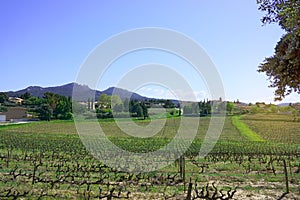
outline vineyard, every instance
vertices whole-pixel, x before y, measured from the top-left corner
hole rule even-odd
[[[211,118],[205,117],[200,119],[197,135],[188,150],[174,163],[154,172],[123,172],[109,167],[93,157],[85,148],[76,131],[75,124],[71,121],[37,122],[19,125],[0,126],[0,199],[264,199],[300,199],[300,123],[292,121],[287,115],[248,115],[234,120],[240,120],[234,122],[232,117],[226,117],[224,128],[219,140],[213,150],[204,159],[197,156],[209,124]],[[123,133],[113,120],[100,120],[100,124],[110,141],[123,149],[133,152],[149,152],[154,151],[169,143],[177,132],[181,118],[168,118],[163,129],[152,138],[134,138]],[[235,126],[237,122],[246,124],[251,130],[263,139],[259,141],[252,141]],[[136,121],[139,126],[146,126],[149,121]],[[129,121],[123,120],[124,126]],[[199,120],[199,118],[191,118],[191,120]]]

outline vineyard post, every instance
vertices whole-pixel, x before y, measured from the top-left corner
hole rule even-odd
[[[286,160],[285,159],[283,160],[284,168],[285,179],[286,185],[286,193],[289,193],[289,189],[288,176],[287,168],[286,164]]]
[[[187,195],[186,200],[191,200],[192,186],[193,185],[191,181],[189,183]]]
[[[186,184],[185,179],[185,158],[186,157],[182,156],[183,158],[182,162],[183,160],[183,175],[184,187],[184,191],[186,191],[186,190],[185,186],[186,188],[185,182]]]
[[[183,155],[181,157],[180,155],[179,162],[179,167],[181,179],[183,180],[184,186],[184,191],[186,191],[185,184],[185,159]]]
[[[181,158],[180,156],[177,162],[178,162],[178,169],[180,174],[180,178],[182,178],[182,173],[181,169],[182,171],[181,166]]]
[[[9,166],[10,159],[11,151],[10,153],[10,148],[8,148],[7,157],[6,167],[8,168]]]
[[[35,177],[38,164],[37,166],[36,162],[38,161],[34,161],[34,166],[32,180],[32,185],[34,185],[35,181]]]

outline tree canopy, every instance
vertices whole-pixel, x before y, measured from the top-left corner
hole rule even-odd
[[[0,103],[4,103],[4,102],[8,101],[9,98],[7,94],[3,92],[0,92]]]
[[[72,119],[72,102],[71,97],[66,97],[61,95],[48,92],[46,92],[43,98],[45,102],[36,110],[39,115],[39,118],[43,120],[50,120],[51,118],[58,119]]]
[[[263,72],[268,76],[271,83],[269,86],[275,88],[275,100],[280,100],[293,92],[296,92],[300,94],[300,24],[300,0],[256,0],[259,5],[259,10],[265,12],[265,16],[261,20],[263,24],[278,23],[282,29],[286,31],[286,34],[284,34],[276,46],[274,55],[265,59],[263,63],[260,64],[258,71]]]
[[[109,95],[102,93],[104,94],[101,94],[98,98],[98,106],[102,108],[110,108],[111,106],[111,96],[107,96]]]

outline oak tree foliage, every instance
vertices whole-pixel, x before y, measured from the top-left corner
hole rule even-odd
[[[275,52],[273,56],[266,58],[263,63],[260,64],[258,71],[263,72],[268,76],[271,83],[269,87],[275,88],[275,100],[280,100],[293,92],[296,92],[300,94],[300,0],[256,0],[259,5],[259,10],[265,12],[265,16],[261,20],[263,24],[278,23],[282,29],[286,31],[277,44],[275,48]]]

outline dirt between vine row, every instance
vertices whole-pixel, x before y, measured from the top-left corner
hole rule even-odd
[[[236,192],[233,197],[234,200],[276,200],[280,199],[285,200],[300,200],[300,186],[295,184],[290,184],[290,188],[298,188],[297,192],[292,192],[285,194],[285,189],[283,183],[276,182],[268,183],[262,181],[254,182],[243,182],[237,187]],[[164,199],[177,200],[186,199],[187,193],[179,194],[175,196],[171,195],[165,195],[162,193],[146,192],[148,193],[134,192],[130,194],[130,199],[137,200],[146,199],[144,200],[157,199],[157,200]],[[219,182],[214,182],[218,189],[227,186],[234,188],[234,185],[223,184]],[[191,196],[195,195],[194,191]],[[242,189],[245,187],[250,189]],[[224,189],[224,193],[226,193],[226,189]]]

